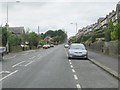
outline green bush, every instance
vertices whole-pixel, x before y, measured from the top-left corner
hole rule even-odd
[[[43,40],[40,40],[38,44],[41,45],[43,45],[47,43]]]

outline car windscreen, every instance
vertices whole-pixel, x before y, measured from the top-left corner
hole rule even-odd
[[[82,45],[72,45],[71,44],[70,49],[76,49],[85,50],[85,47]]]

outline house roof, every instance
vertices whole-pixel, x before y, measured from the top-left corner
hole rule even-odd
[[[9,31],[10,31],[16,34],[22,34],[24,31],[24,27],[9,27]]]

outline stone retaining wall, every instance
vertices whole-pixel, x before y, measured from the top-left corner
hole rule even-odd
[[[91,44],[87,43],[86,42],[86,46],[87,48],[93,50],[91,51],[96,51],[101,52],[108,55],[114,56],[118,55],[118,52],[120,52],[120,48],[118,48],[120,44],[120,41],[114,41],[106,42],[102,41],[98,41]],[[118,46],[118,44],[119,44],[119,45]]]

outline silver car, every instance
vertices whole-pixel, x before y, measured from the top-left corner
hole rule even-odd
[[[76,43],[74,43],[70,45],[68,51],[68,58],[86,58],[87,60],[88,56],[88,53],[84,45],[82,44]]]

